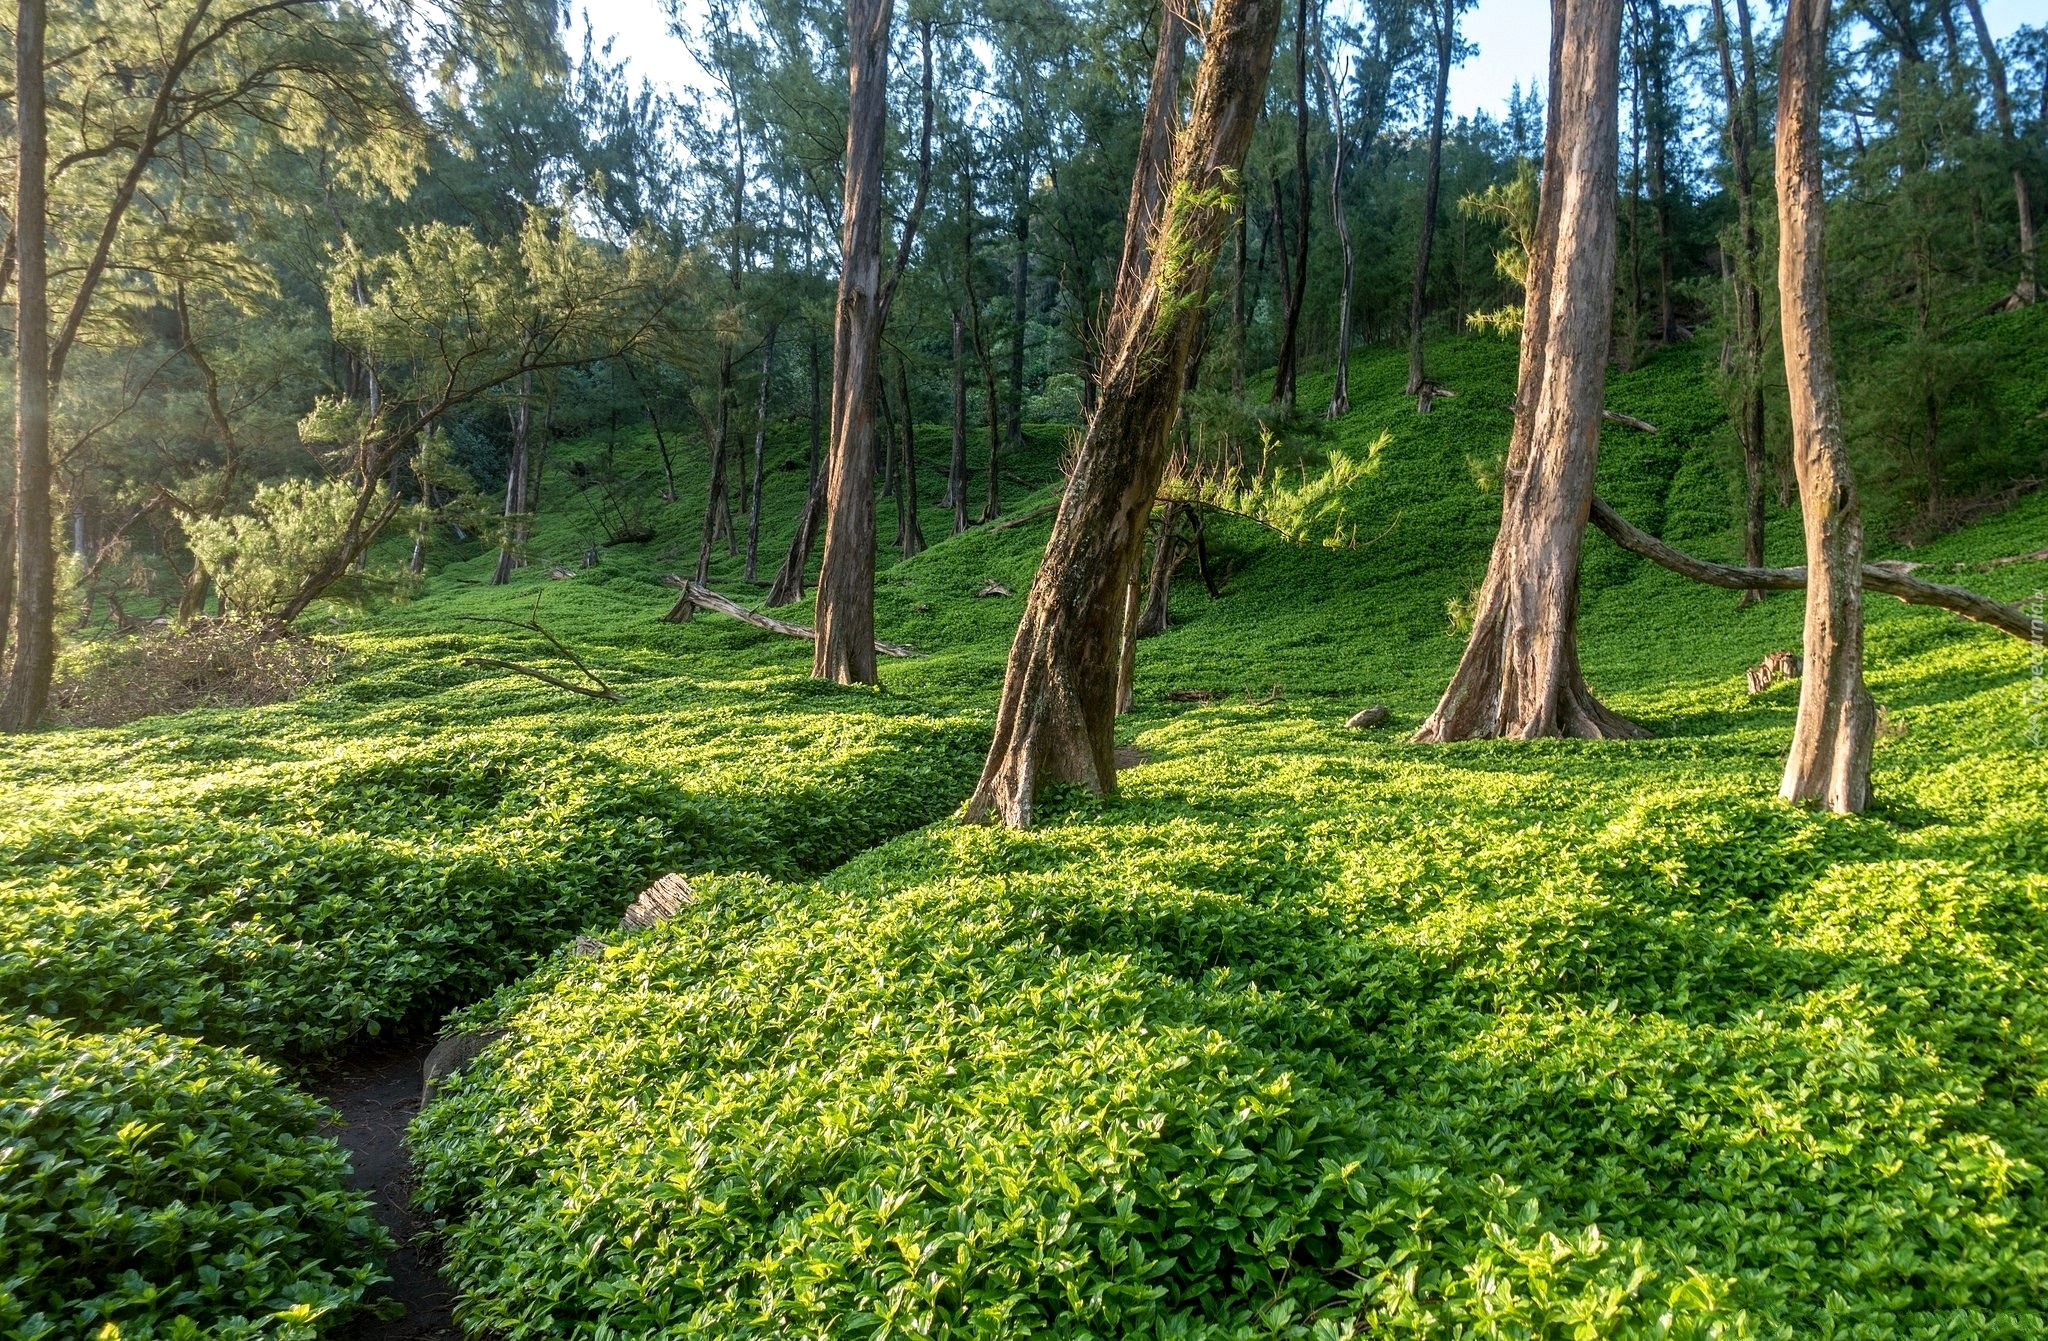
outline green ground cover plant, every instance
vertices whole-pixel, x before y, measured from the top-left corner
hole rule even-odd
[[[940,823],[882,846],[815,882],[717,879],[678,923],[622,942],[603,961],[565,959],[474,1013],[513,1037],[415,1129],[427,1199],[447,1216],[470,1326],[507,1336],[804,1333],[821,1335],[2040,1336],[2048,1268],[2044,1032],[2048,819],[2025,713],[2026,648],[1944,616],[1873,605],[1871,687],[1888,712],[1872,814],[1839,820],[1772,800],[1797,686],[1748,695],[1742,669],[1799,636],[1796,598],[1747,608],[1589,541],[1585,657],[1593,686],[1656,733],[1648,742],[1406,746],[1397,729],[1426,715],[1461,646],[1445,610],[1482,575],[1496,506],[1472,447],[1506,438],[1505,347],[1469,342],[1439,355],[1459,398],[1416,420],[1392,356],[1361,359],[1340,446],[1392,431],[1355,502],[1368,549],[1286,550],[1252,526],[1216,524],[1226,599],[1178,589],[1173,632],[1143,646],[1131,740],[1150,755],[1109,804],[1075,798],[1053,823],[1025,834]],[[1729,479],[1714,455],[1725,426],[1692,360],[1668,355],[1614,384],[1609,403],[1664,430],[1608,436],[1600,488],[1632,519],[1718,558],[1733,552]],[[895,570],[883,600],[928,604],[945,643],[1000,661],[999,621],[935,601],[969,573],[1028,573],[1029,550],[986,535],[939,548]],[[1949,563],[2017,552],[2048,518],[2039,496],[1925,553]],[[886,666],[890,692],[946,692],[968,655]],[[1396,730],[1362,738],[1336,725],[1367,700],[1391,705]],[[2011,600],[2042,580],[2039,563],[1971,576]],[[1772,559],[1797,555],[1796,516],[1773,517]],[[1210,706],[1172,701],[1176,687],[1227,692]]]
[[[1747,694],[1743,668],[1800,638],[1796,597],[1745,608],[1588,538],[1583,653],[1593,688],[1655,733],[1650,741],[1406,746],[1462,648],[1451,614],[1484,574],[1508,423],[1513,346],[1479,339],[1433,347],[1434,373],[1459,395],[1416,417],[1398,352],[1355,361],[1352,416],[1284,444],[1307,470],[1335,450],[1365,463],[1348,498],[1358,548],[1291,547],[1249,522],[1211,522],[1221,600],[1184,574],[1168,634],[1142,644],[1128,740],[1147,754],[1111,803],[1071,797],[1022,835],[944,821],[974,781],[1020,598],[976,595],[992,579],[1023,593],[1050,522],[952,538],[879,576],[878,632],[923,654],[885,664],[879,693],[811,684],[808,646],[712,616],[668,626],[660,574],[689,567],[698,502],[657,510],[656,539],[550,575],[587,542],[573,511],[543,509],[531,564],[505,589],[484,586],[495,552],[450,553],[416,600],[323,627],[349,654],[336,681],[292,703],[48,734],[0,750],[0,774],[20,799],[0,821],[0,1011],[51,1040],[190,1035],[287,1059],[496,993],[464,1018],[513,1031],[415,1129],[425,1197],[449,1222],[450,1267],[478,1335],[822,1335],[2033,1336],[2048,1269],[2041,1007],[2048,814],[2026,719],[2027,649],[1940,613],[1873,603],[1868,660],[1887,722],[1869,815],[1819,818],[1772,801],[1798,687]],[[1710,558],[1735,556],[1728,430],[1697,353],[1679,348],[1612,382],[1608,403],[1662,430],[1605,434],[1600,490],[1628,518]],[[564,672],[539,637],[472,617],[540,621],[625,695],[612,705],[461,663],[480,653]],[[2038,549],[2048,507],[2040,494],[1910,556],[1943,565]],[[701,898],[677,923],[628,940],[606,930],[640,881],[667,868],[690,872]],[[1011,485],[1011,515],[1048,498],[1061,434],[1041,432]],[[2038,562],[1963,579],[2010,601],[2048,581]],[[1770,561],[1798,561],[1797,515],[1773,512]],[[767,519],[793,511],[801,473],[775,473]],[[559,952],[581,930],[619,942],[602,961]],[[1338,725],[1370,701],[1393,709],[1375,735]],[[711,585],[745,596],[722,550]],[[6,1246],[43,1239],[10,1218]]]

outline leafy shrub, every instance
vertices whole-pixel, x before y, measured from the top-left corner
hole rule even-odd
[[[91,1336],[190,1338],[308,1338],[353,1309],[378,1278],[373,1255],[392,1246],[362,1195],[346,1189],[347,1156],[315,1130],[325,1111],[317,1101],[280,1083],[275,1070],[240,1053],[139,1030],[103,1035],[77,1035],[52,1023],[0,1024],[0,1332],[23,1341]]]
[[[330,676],[341,650],[334,644],[292,635],[253,619],[221,618],[196,621],[185,627],[145,631],[135,638],[97,640],[71,649],[52,693],[52,712],[57,721],[72,725],[109,726],[190,708],[255,706],[288,700]]]
[[[260,484],[246,514],[214,518],[189,517],[184,524],[189,547],[212,575],[224,599],[244,613],[260,614],[277,608],[311,576],[333,564],[357,502],[355,486],[342,479],[319,482],[292,480]]]

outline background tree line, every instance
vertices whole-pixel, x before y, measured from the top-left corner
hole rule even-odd
[[[722,549],[779,605],[800,598],[824,557],[834,425],[867,435],[866,485],[883,546],[920,549],[916,491],[940,487],[956,531],[998,516],[1001,465],[1032,423],[1085,421],[1101,404],[1145,144],[1189,118],[1217,17],[1128,0],[920,0],[876,12],[879,99],[849,102],[850,8],[801,0],[720,0],[676,14],[705,70],[696,98],[678,101],[641,86],[551,4],[390,9],[295,0],[15,5],[5,282],[16,431],[0,525],[0,631],[9,675],[0,720],[17,729],[42,717],[58,641],[71,627],[234,612],[291,618],[319,599],[401,588],[443,542],[481,536],[500,547],[499,582],[524,562],[527,519],[569,501],[542,492],[549,443],[629,425],[653,433],[662,477],[585,466],[606,541],[633,541],[662,500],[701,507],[695,575]],[[1267,434],[1312,458],[1317,421],[1346,412],[1343,376],[1327,402],[1301,403],[1300,373],[1338,368],[1358,341],[1406,342],[1418,411],[1457,389],[1432,377],[1428,345],[1441,334],[1520,327],[1548,112],[1539,89],[1503,90],[1499,114],[1449,115],[1448,74],[1469,52],[1466,0],[1293,0],[1282,6],[1231,211],[1187,338],[1176,469],[1202,479],[1257,472]],[[1997,352],[1966,335],[1970,316],[2038,295],[2035,229],[2048,158],[2048,37],[2037,27],[1994,42],[1977,0],[1879,0],[1836,6],[1821,92],[1831,306],[1849,447],[1873,522],[1909,538],[1935,534],[2043,470],[2000,401]],[[1729,478],[1746,503],[1754,568],[1767,506],[1790,503],[1795,481],[1774,285],[1778,22],[1743,0],[1627,0],[1620,12],[1615,298],[1606,357],[1627,368],[1678,342],[1710,340],[1731,411]],[[873,209],[872,363],[834,376],[848,200]],[[812,485],[787,552],[760,551],[768,434],[796,428]],[[950,428],[946,458],[919,462],[915,424]],[[702,497],[678,499],[677,464],[708,465]],[[870,144],[860,191],[849,191],[849,132]],[[872,679],[856,650],[833,673]],[[872,582],[872,547],[847,580]]]

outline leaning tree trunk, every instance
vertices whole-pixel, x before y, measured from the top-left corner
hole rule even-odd
[[[513,423],[513,442],[503,509],[505,532],[501,540],[500,552],[490,585],[496,586],[508,584],[513,569],[524,566],[527,529],[525,520],[528,510],[531,372],[522,374]]]
[[[1738,81],[1734,47],[1723,0],[1714,0],[1714,29],[1726,103],[1730,167],[1737,204],[1738,255],[1735,260],[1733,291],[1737,402],[1733,419],[1743,456],[1745,485],[1744,532],[1744,566],[1758,569],[1764,565],[1766,485],[1763,313],[1759,275],[1761,248],[1756,219],[1754,151],[1759,140],[1752,28],[1746,0],[1735,0],[1741,28],[1742,72]],[[1744,592],[1743,604],[1763,600],[1763,591]]]
[[[1290,416],[1295,408],[1299,370],[1299,327],[1304,306],[1310,243],[1311,200],[1307,146],[1307,122],[1308,0],[1297,0],[1295,44],[1295,128],[1296,233],[1294,238],[1295,262],[1291,282],[1288,278],[1288,259],[1283,255],[1279,262],[1285,287],[1284,316],[1271,400]],[[1280,199],[1277,178],[1274,185],[1276,224],[1279,218]]]
[[[1825,293],[1825,199],[1821,157],[1821,109],[1830,9],[1829,0],[1789,0],[1783,27],[1777,135],[1780,308],[1796,475],[1799,483],[1808,563],[1800,705],[1780,794],[1845,814],[1860,812],[1869,801],[1875,711],[1863,679],[1862,530],[1857,492],[1847,456],[1829,337]]]
[[[995,814],[1013,827],[1027,826],[1042,785],[1073,781],[1101,794],[1115,789],[1113,745],[1121,631],[1132,571],[1165,465],[1189,352],[1218,251],[1234,216],[1240,172],[1263,96],[1284,0],[1214,0],[1187,128],[1180,135],[1152,266],[1122,344],[1111,352],[1098,407],[1086,430],[1010,654],[992,749],[965,813],[973,821]]]
[[[15,31],[17,178],[15,204],[17,276],[14,535],[16,584],[14,660],[0,704],[0,730],[25,731],[37,726],[46,708],[55,658],[55,555],[51,546],[50,357],[47,256],[47,119],[43,76],[46,20],[46,0],[18,0]]]
[[[719,370],[711,431],[706,509],[700,532],[700,547],[695,568],[695,579],[700,585],[706,581],[713,547],[722,534],[730,535],[730,519],[727,513],[727,441],[731,424],[732,375],[733,347],[729,341],[721,345]]]
[[[868,392],[876,377],[881,331],[881,201],[887,108],[887,56],[893,0],[848,0],[850,102],[843,196],[842,272],[836,301],[830,444],[826,474],[826,542],[818,589],[813,676],[845,684],[876,683],[873,596],[875,557],[873,405]]]
[[[1132,641],[1158,636],[1168,630],[1172,575],[1182,557],[1179,535],[1180,504],[1168,502],[1160,513],[1142,607],[1136,619]]]
[[[778,328],[771,320],[765,333],[760,387],[757,399],[756,431],[752,457],[744,572],[744,580],[750,584],[757,581],[758,549],[764,470],[765,440]]]
[[[1428,275],[1440,189],[1443,133],[1448,81],[1455,42],[1457,0],[1441,0],[1440,10],[1433,15],[1437,58],[1422,212],[1415,269],[1412,280],[1409,319],[1409,367],[1406,394],[1420,397],[1427,383],[1423,329]],[[1427,399],[1419,402],[1426,409]]]
[[[1970,13],[1992,88],[1995,114],[2007,152],[2013,159],[2011,174],[2018,217],[2021,272],[2009,301],[2016,306],[2030,305],[2038,300],[2037,248],[2029,184],[2023,168],[2013,120],[2010,95],[2005,65],[1989,30],[1979,0],[1964,0]],[[2043,103],[2048,107],[2048,86],[2044,86]]]
[[[1613,301],[1619,50],[1621,0],[1553,0],[1549,119],[1540,209],[1531,262],[1513,435],[1503,477],[1503,518],[1479,601],[1472,635],[1451,684],[1415,739],[1433,742],[1478,738],[1637,737],[1646,733],[1597,702],[1582,677],[1576,644],[1581,546],[1591,503]]]
[[[1104,351],[1113,351],[1121,345],[1127,323],[1136,310],[1134,298],[1151,265],[1153,233],[1159,217],[1179,114],[1179,92],[1188,29],[1176,0],[1166,0],[1161,6],[1160,26],[1127,210],[1123,241],[1102,341]]]

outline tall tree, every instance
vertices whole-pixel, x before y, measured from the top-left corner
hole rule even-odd
[[[1283,319],[1271,401],[1291,415],[1295,407],[1299,360],[1300,325],[1304,307],[1310,246],[1311,189],[1309,175],[1308,128],[1309,0],[1296,0],[1294,88],[1294,150],[1295,220],[1293,270],[1289,277],[1287,257],[1279,260],[1285,287]],[[1279,183],[1274,184],[1275,222],[1280,223]]]
[[[980,781],[966,808],[971,821],[994,814],[1013,827],[1029,825],[1038,790],[1047,783],[1075,782],[1101,793],[1115,790],[1113,744],[1121,629],[1131,576],[1164,468],[1188,360],[1218,252],[1235,216],[1241,169],[1265,89],[1284,0],[1214,0],[1188,122],[1177,141],[1165,212],[1155,234],[1154,259],[1121,344],[1110,353],[1097,410],[1084,432],[1051,536],[1010,653],[994,740]]]
[[[1733,314],[1730,359],[1735,402],[1732,417],[1743,456],[1745,491],[1743,535],[1745,567],[1760,568],[1764,563],[1766,484],[1766,410],[1764,392],[1764,334],[1760,269],[1762,252],[1756,215],[1757,173],[1753,157],[1760,139],[1759,112],[1753,29],[1748,0],[1734,0],[1740,36],[1730,30],[1725,0],[1713,0],[1714,32],[1726,107],[1725,127],[1730,184],[1736,199],[1737,216],[1731,291]],[[1744,592],[1744,604],[1763,599],[1763,591]]]
[[[15,267],[16,272],[15,411],[16,446],[14,514],[16,532],[18,592],[15,611],[18,629],[12,671],[0,702],[0,730],[25,731],[39,723],[47,702],[54,660],[55,555],[51,546],[50,357],[47,251],[47,127],[45,71],[46,0],[18,0],[15,26],[16,118]]]
[[[1409,304],[1409,362],[1407,394],[1420,396],[1427,384],[1423,328],[1426,306],[1428,276],[1438,208],[1448,81],[1457,42],[1457,20],[1462,0],[1434,0],[1430,22],[1435,49],[1435,69],[1418,245]],[[1427,409],[1427,399],[1418,402]]]
[[[932,119],[932,18],[921,21],[923,65],[919,166],[913,203],[903,225],[894,266],[886,286],[881,277],[883,160],[887,113],[887,58],[894,0],[848,0],[849,101],[842,213],[842,271],[835,310],[831,435],[826,476],[826,544],[818,584],[813,676],[845,684],[876,683],[873,610],[876,556],[874,503],[874,389],[879,386],[881,335],[915,239],[929,187]]]
[[[2020,254],[2020,275],[2008,301],[2013,306],[2027,306],[2038,300],[2037,246],[2030,190],[2015,129],[2010,92],[2005,64],[1987,25],[1980,0],[1965,0],[1992,88],[1994,112],[2006,152],[2011,159],[2011,174],[2018,221]],[[2048,105],[2048,83],[2044,83],[2043,102]]]
[[[1597,701],[1583,679],[1576,644],[1581,546],[1591,503],[1613,303],[1621,0],[1552,0],[1549,118],[1539,212],[1529,275],[1513,433],[1502,477],[1503,515],[1466,650],[1444,696],[1415,739],[1436,742],[1475,738],[1634,737],[1645,733]]]
[[[764,480],[765,456],[770,400],[774,377],[774,361],[779,329],[778,324],[770,320],[764,337],[749,490],[747,537],[745,551],[744,580],[749,584],[757,582],[760,517]]]
[[[1825,192],[1822,171],[1821,99],[1826,77],[1830,0],[1788,0],[1781,41],[1776,177],[1780,239],[1778,283],[1795,468],[1799,484],[1808,563],[1800,705],[1780,793],[1788,800],[1817,803],[1836,812],[1859,813],[1869,801],[1875,710],[1863,679],[1862,524],[1855,481],[1848,461],[1828,328],[1825,286]]]
[[[1334,122],[1334,139],[1330,185],[1330,204],[1333,226],[1339,238],[1342,268],[1338,315],[1339,331],[1334,382],[1326,418],[1334,420],[1349,412],[1348,375],[1352,336],[1352,311],[1355,277],[1354,257],[1347,219],[1343,187],[1346,165],[1346,138],[1343,107],[1343,89],[1325,66],[1323,71]]]

